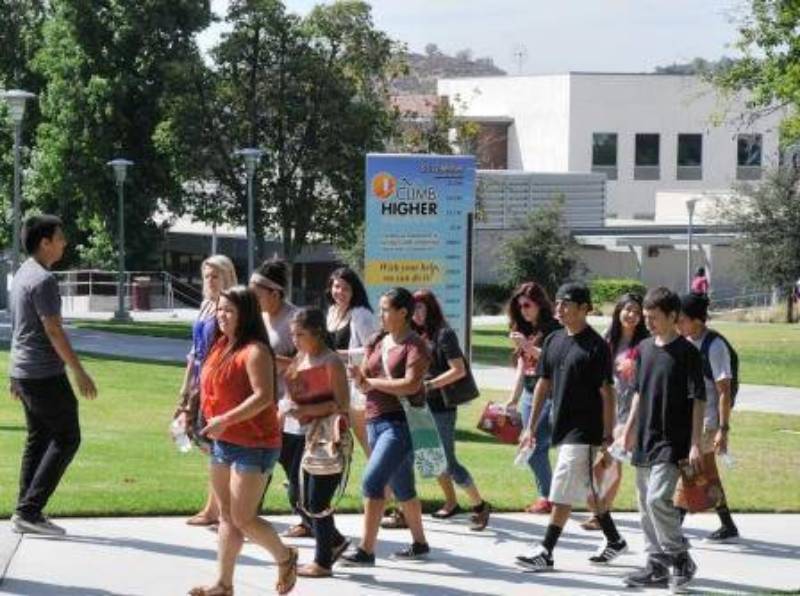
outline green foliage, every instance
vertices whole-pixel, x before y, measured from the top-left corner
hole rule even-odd
[[[492,315],[496,315],[501,313],[511,294],[511,290],[507,287],[501,284],[475,284],[473,292],[473,308],[474,314]]]
[[[581,269],[578,257],[578,244],[563,224],[563,210],[564,200],[561,196],[547,206],[530,213],[523,228],[512,237],[502,243],[499,250],[502,283],[509,287],[514,287],[525,281],[534,280],[540,284],[553,296],[559,285]]]
[[[748,277],[757,287],[781,287],[787,300],[787,322],[791,321],[791,295],[794,284],[800,277],[800,194],[798,190],[800,172],[792,167],[783,167],[767,172],[760,185],[741,185],[735,195],[728,201],[718,204],[718,218],[741,232],[735,244]]]
[[[800,4],[794,1],[780,0],[749,0],[749,9],[739,29],[740,37],[733,47],[744,55],[713,78],[721,88],[731,91],[748,90],[752,94],[747,103],[752,119],[786,106],[793,109],[788,112],[783,124],[784,142],[793,142],[800,139],[800,75],[798,60],[800,53],[800,37],[797,32],[800,25]]]
[[[151,219],[158,201],[173,196],[177,183],[173,174],[154,148],[153,135],[163,117],[163,102],[178,83],[185,65],[200,57],[192,36],[211,21],[208,2],[176,2],[169,0],[134,2],[117,0],[95,3],[84,0],[54,0],[50,5],[52,13],[44,24],[42,43],[32,62],[33,70],[46,81],[40,99],[42,119],[37,131],[31,174],[26,189],[27,198],[41,210],[59,214],[65,222],[72,246],[103,246],[102,234],[113,238],[117,218],[115,185],[106,161],[121,156],[135,161],[125,188],[126,249],[129,268],[146,268],[157,244],[159,234]],[[76,260],[72,251],[67,260]]]
[[[114,239],[99,216],[95,215],[88,220],[88,235],[84,244],[77,245],[76,249],[83,267],[106,270],[115,270],[118,266],[118,253]]]
[[[232,30],[211,53],[214,63],[213,70],[197,62],[188,73],[186,92],[170,99],[170,116],[157,133],[159,148],[181,174],[183,203],[187,211],[206,219],[208,205],[215,205],[215,213],[231,223],[243,224],[247,208],[242,161],[231,156],[237,147],[259,147],[266,152],[257,171],[257,187],[255,193],[255,230],[260,239],[269,232],[281,236],[285,255],[291,261],[307,243],[336,238],[349,245],[356,241],[356,226],[363,218],[364,153],[381,149],[394,124],[394,114],[387,106],[387,88],[396,66],[396,44],[373,26],[369,5],[351,0],[316,6],[304,19],[288,12],[278,0],[238,0],[231,3],[226,21]]]
[[[340,242],[336,248],[336,254],[338,259],[343,263],[358,273],[363,278],[365,266],[365,223],[363,222],[357,226],[353,243]]]
[[[646,293],[647,288],[641,281],[632,279],[597,278],[590,281],[589,285],[594,305],[599,305],[605,303],[616,303],[620,296],[626,293],[636,293],[642,296]]]

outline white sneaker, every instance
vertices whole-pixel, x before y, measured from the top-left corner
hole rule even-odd
[[[14,514],[11,519],[12,525],[12,531],[22,534],[34,534],[52,536],[63,536],[67,533],[65,529],[53,523],[46,517],[42,516],[37,520],[27,520],[18,514]]]
[[[554,570],[554,564],[552,556],[542,545],[534,548],[529,555],[521,555],[516,557],[516,564],[527,571],[538,572],[548,572]]]

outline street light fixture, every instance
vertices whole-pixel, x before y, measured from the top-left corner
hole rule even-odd
[[[688,211],[688,223],[687,234],[688,238],[687,255],[687,293],[691,292],[692,272],[692,261],[693,239],[693,221],[696,205],[699,199],[695,198],[696,199],[691,199],[686,202],[686,206]]]
[[[122,158],[117,158],[107,163],[107,165],[113,168],[116,182],[118,199],[118,233],[119,237],[118,266],[118,306],[114,316],[114,321],[125,322],[132,320],[125,310],[124,297],[125,299],[125,254],[123,194],[124,190],[124,184],[127,173],[127,168],[133,165],[133,162]]]
[[[253,231],[254,217],[253,182],[256,168],[265,151],[257,148],[245,148],[235,151],[235,155],[244,158],[247,176],[247,196],[248,200],[247,213],[247,230],[248,270],[248,278],[254,270],[254,235]]]
[[[21,145],[22,125],[27,101],[36,97],[33,93],[20,90],[9,90],[2,94],[9,107],[9,114],[14,126],[14,190],[12,223],[13,227],[12,238],[12,272],[16,272],[19,265],[20,249],[21,209]]]

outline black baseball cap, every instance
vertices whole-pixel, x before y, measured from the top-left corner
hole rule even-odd
[[[578,282],[568,282],[560,286],[556,294],[556,301],[566,301],[573,302],[577,304],[587,304],[591,306],[591,294],[589,289],[585,284]]]

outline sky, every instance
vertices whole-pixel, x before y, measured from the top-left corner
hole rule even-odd
[[[397,40],[406,43],[411,51],[422,52],[427,43],[434,43],[448,55],[469,47],[475,57],[491,57],[497,65],[511,74],[529,74],[578,71],[650,72],[657,66],[690,61],[697,56],[710,60],[737,55],[730,46],[737,38],[736,20],[743,15],[744,0],[372,0],[374,24]],[[288,10],[301,14],[307,13],[320,0],[283,0]],[[201,35],[200,44],[206,50],[216,42],[224,26],[217,24]],[[212,7],[217,14],[224,15],[228,0],[212,0]]]

